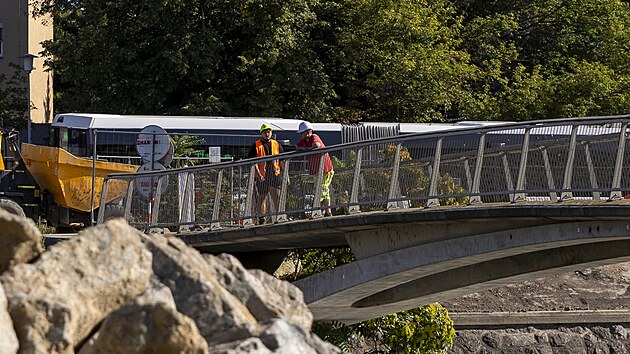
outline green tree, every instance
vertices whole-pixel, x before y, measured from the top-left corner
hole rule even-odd
[[[26,116],[27,110],[27,103],[26,78],[22,70],[15,65],[13,73],[10,77],[0,73],[0,130],[5,131],[12,129],[19,129],[24,128],[27,122]]]
[[[320,21],[313,35],[317,50],[326,66],[326,71],[333,82],[338,99],[334,102],[336,116],[339,121],[354,122],[361,120],[414,122],[440,120],[447,116],[455,103],[465,96],[461,83],[470,75],[471,69],[467,63],[469,54],[458,49],[461,18],[455,16],[455,9],[446,1],[372,0],[323,0],[316,9]]]
[[[294,116],[307,114],[320,119],[328,119],[328,101],[333,93],[314,52],[308,47],[308,35],[315,18],[310,8],[311,0],[175,1],[142,0],[131,3],[120,0],[106,1],[89,0],[65,1],[40,3],[41,11],[52,11],[55,19],[55,39],[45,43],[46,53],[52,56],[47,64],[55,71],[57,80],[57,109],[135,114],[206,114],[254,116]]]
[[[454,0],[458,11],[463,18],[462,42],[477,69],[468,82],[468,99],[462,102],[461,111],[464,115],[474,119],[507,120],[524,120],[574,116],[620,114],[630,111],[628,88],[630,73],[627,55],[630,36],[630,9],[627,2],[616,0],[557,0],[515,1],[499,0],[491,3],[471,0]]]
[[[174,150],[173,156],[176,158],[182,158],[199,157],[204,151],[198,148],[200,146],[204,143],[204,139],[198,136],[184,135],[171,135],[169,138],[173,144]],[[187,166],[194,166],[199,161],[192,159],[176,159],[173,165],[176,168]]]

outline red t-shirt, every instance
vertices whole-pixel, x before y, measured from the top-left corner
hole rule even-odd
[[[314,143],[317,142],[320,144],[320,148],[324,148],[325,145],[319,136],[313,133],[311,136],[300,140],[297,144],[297,146],[304,147],[313,147]],[[309,168],[309,174],[313,175],[317,174],[319,166],[320,156],[316,154],[309,156],[308,170]],[[324,156],[324,173],[327,173],[333,170],[333,166],[330,158],[328,152]]]

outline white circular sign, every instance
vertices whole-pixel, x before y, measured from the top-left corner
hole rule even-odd
[[[152,176],[142,177],[135,179],[135,187],[141,195],[148,198],[155,195],[157,190],[163,190],[167,186],[168,182],[168,176],[165,175],[160,177]],[[164,166],[157,162],[149,162],[144,164],[138,168],[137,172],[156,171],[162,171],[167,169]]]
[[[156,125],[149,125],[140,132],[137,137],[136,144],[137,152],[143,160],[148,162],[157,161],[165,157],[170,147],[170,140],[165,130]]]

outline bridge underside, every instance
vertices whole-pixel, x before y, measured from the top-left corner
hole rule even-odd
[[[368,256],[350,264],[300,280],[295,284],[304,291],[306,301],[317,320],[336,320],[348,323],[353,323],[447,299],[499,286],[575,269],[621,262],[630,260],[630,221],[608,220],[566,222],[515,229],[440,240]],[[407,235],[422,235],[422,228],[407,226]]]

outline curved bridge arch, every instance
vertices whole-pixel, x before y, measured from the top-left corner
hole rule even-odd
[[[576,266],[587,267],[626,261],[630,260],[630,221],[597,220],[529,227],[434,242],[375,255],[296,282],[305,294],[305,299],[317,320],[337,320],[349,323],[357,322],[412,308],[450,297],[460,296],[486,289],[572,269]]]

